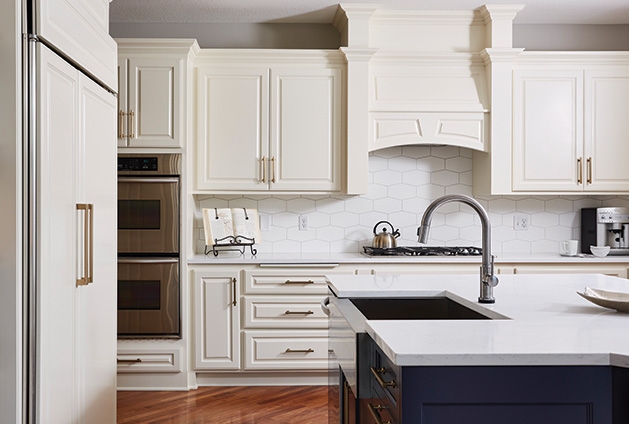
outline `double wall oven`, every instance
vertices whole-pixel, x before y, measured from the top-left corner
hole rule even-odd
[[[118,160],[118,338],[180,338],[180,172],[180,154],[119,154]]]

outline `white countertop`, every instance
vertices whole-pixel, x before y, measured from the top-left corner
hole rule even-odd
[[[294,264],[328,264],[359,263],[475,263],[480,264],[481,260],[480,256],[389,256],[370,257],[360,253],[258,253],[255,257],[246,251],[244,255],[237,252],[221,252],[218,256],[197,254],[187,259],[187,263],[191,265],[230,264],[250,265],[267,264],[289,265]],[[599,258],[589,255],[574,257],[565,257],[553,253],[521,254],[510,253],[495,256],[495,265],[507,263],[580,263],[586,264],[603,263],[629,263],[629,256],[608,256],[604,258]]]
[[[629,280],[595,274],[502,275],[498,286],[494,288],[495,305],[482,305],[477,303],[479,292],[479,277],[475,275],[390,275],[329,276],[331,289],[341,298],[354,297],[415,297],[444,295],[463,298],[463,302],[475,309],[483,308],[505,316],[511,319],[451,321],[366,321],[365,329],[390,359],[400,366],[479,365],[592,365],[629,367],[629,315],[597,306],[580,297],[576,292],[583,292],[584,287],[600,288],[615,291],[629,292]]]

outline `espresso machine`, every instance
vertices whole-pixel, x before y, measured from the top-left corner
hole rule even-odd
[[[629,208],[621,207],[604,207],[600,208],[585,208],[581,209],[581,253],[590,253],[590,246],[611,246],[609,255],[629,255]]]

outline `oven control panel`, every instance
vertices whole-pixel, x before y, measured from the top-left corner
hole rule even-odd
[[[125,171],[158,171],[158,157],[118,157],[118,172]]]

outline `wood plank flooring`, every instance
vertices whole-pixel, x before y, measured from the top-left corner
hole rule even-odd
[[[204,387],[186,392],[176,391],[118,391],[117,424],[123,424],[274,424],[327,424],[327,386],[264,386],[240,387]]]

